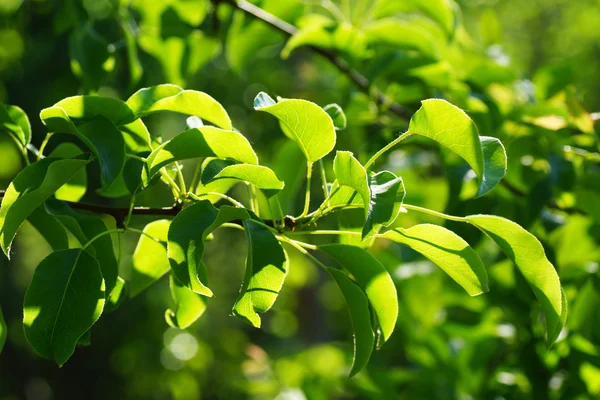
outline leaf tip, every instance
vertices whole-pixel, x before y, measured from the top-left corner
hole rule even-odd
[[[261,92],[259,93],[258,93],[254,100],[253,105],[253,106],[255,110],[259,110],[263,108],[271,106],[277,103],[266,93],[265,92]]]

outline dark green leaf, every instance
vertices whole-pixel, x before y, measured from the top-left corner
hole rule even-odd
[[[10,245],[18,229],[28,216],[40,206],[57,190],[74,176],[80,169],[85,167],[89,160],[83,159],[69,159],[63,160],[51,158],[45,158],[34,164],[29,165],[19,173],[9,186],[2,200],[2,205],[0,209],[0,245],[5,254],[9,256]]]
[[[283,284],[288,268],[288,260],[283,248],[271,231],[262,225],[250,220],[244,220],[244,225],[248,246],[248,254],[244,281],[233,309],[235,315],[245,320],[258,329],[261,325],[261,320],[258,314],[267,312],[274,303]]]
[[[47,211],[44,205],[41,205],[30,214],[27,219],[35,229],[39,232],[55,251],[69,248],[69,242],[67,232],[65,228],[58,219]]]
[[[24,299],[24,329],[26,338],[35,350],[43,357],[54,360],[61,366],[65,363],[72,354],[80,337],[84,335],[97,320],[103,311],[105,300],[104,284],[98,263],[88,252],[77,249],[69,249],[52,253],[38,265]]]
[[[87,173],[85,168],[81,168],[74,177],[55,192],[55,197],[60,200],[78,202],[85,195],[87,188]],[[68,142],[60,143],[50,154],[49,157],[61,158],[62,159],[74,158],[84,152],[76,145]]]
[[[369,303],[365,294],[362,289],[349,279],[347,275],[340,271],[329,267],[328,271],[336,282],[342,293],[348,307],[351,318],[354,331],[354,352],[353,363],[350,375],[352,377],[363,369],[369,361],[375,342],[375,336],[371,324],[371,316],[369,308]]]

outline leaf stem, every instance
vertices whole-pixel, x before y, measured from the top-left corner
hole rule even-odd
[[[356,235],[360,236],[362,234],[359,232],[350,231],[328,230],[316,230],[312,231],[302,231],[286,232],[286,236],[291,236],[312,235]]]
[[[411,135],[411,133],[407,131],[381,149],[370,158],[364,166],[365,169],[369,169],[369,168],[380,156]]]
[[[102,232],[95,236],[84,245],[81,249],[81,251],[85,250],[88,247],[95,241],[100,238],[106,235],[114,233],[121,233],[125,232],[126,229],[122,228],[116,228],[118,229],[113,229]]]
[[[319,162],[319,167],[322,184],[322,187],[324,195],[324,199],[327,200],[329,196],[329,192],[327,186],[327,180],[326,173],[322,159],[320,159]]]
[[[142,157],[132,154],[126,154],[126,158],[134,159],[143,162],[144,164],[147,160],[146,158]]]
[[[42,157],[43,159],[43,154],[44,150],[48,143],[50,139],[53,135],[55,133],[51,132],[47,134],[43,140],[38,150],[37,158],[38,162]]]
[[[195,192],[197,188],[199,182],[201,169],[202,169],[202,160],[198,160],[195,170],[192,180],[190,184],[190,188],[191,192]]]
[[[181,194],[184,199],[188,193],[182,171],[182,169],[181,165],[177,162],[175,162],[175,166],[177,170],[177,175],[179,183],[180,193]]]
[[[432,210],[425,208],[417,206],[406,204],[401,205],[406,209],[428,214],[448,220],[462,222],[467,222],[467,218],[461,217],[453,216]]]
[[[304,217],[308,214],[310,207],[310,199],[312,171],[313,163],[309,161],[307,161],[307,173],[306,186],[305,199],[304,208],[301,215],[300,214],[299,218],[303,218]]]

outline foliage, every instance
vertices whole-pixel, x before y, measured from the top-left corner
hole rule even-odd
[[[31,349],[68,370],[90,356],[108,363],[103,347],[113,353],[110,363],[122,364],[134,351],[149,354],[164,341],[158,367],[136,361],[136,370],[145,369],[142,387],[160,377],[168,377],[155,392],[127,383],[128,396],[150,398],[168,391],[173,398],[220,397],[303,397],[416,398],[581,398],[598,395],[598,332],[593,323],[598,303],[598,137],[594,128],[596,115],[587,111],[567,65],[544,64],[528,81],[509,63],[500,46],[499,16],[487,9],[474,36],[469,31],[472,17],[469,3],[451,1],[198,1],[108,1],[55,3],[44,9],[25,3],[1,12],[20,18],[24,35],[34,31],[32,18],[43,18],[66,51],[59,58],[72,69],[56,92],[46,83],[38,99],[22,100],[10,88],[8,100],[0,109],[0,134],[19,159],[3,159],[16,172],[7,177],[0,210],[0,244],[13,269],[31,254],[30,272],[19,279],[29,287],[3,288],[0,316],[0,349],[8,335],[4,358]],[[323,343],[349,337],[353,331],[353,351]],[[4,52],[0,70],[22,56]],[[32,59],[24,58],[26,76],[35,75]],[[124,340],[117,350],[101,342]],[[33,252],[30,235],[43,244]],[[124,378],[132,372],[125,367],[115,367]],[[158,307],[167,320],[157,324]],[[245,273],[236,272],[245,259]],[[234,314],[241,323],[223,317]]]

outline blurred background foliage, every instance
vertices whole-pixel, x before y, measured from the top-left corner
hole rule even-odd
[[[246,14],[227,1],[177,0],[0,0],[0,102],[21,106],[31,119],[35,146],[46,136],[38,111],[70,95],[95,94],[125,98],[141,87],[168,82],[211,94],[225,106],[236,128],[248,137],[266,165],[272,167],[287,184],[283,194],[286,214],[298,214],[304,173],[299,166],[300,152],[280,134],[275,121],[252,111],[252,99],[259,92],[311,100],[321,105],[339,103],[348,117],[348,127],[339,133],[337,148],[352,150],[362,161],[406,129],[408,122],[358,88],[326,59],[305,45],[334,50],[393,101],[414,112],[423,98],[443,97],[466,110],[479,126],[480,134],[499,137],[507,147],[509,166],[505,184],[484,198],[473,199],[477,188],[465,164],[425,140],[413,139],[389,154],[385,167],[404,177],[408,202],[453,214],[492,213],[515,220],[538,236],[560,274],[570,305],[568,325],[553,348],[546,349],[539,307],[521,275],[491,242],[467,226],[445,223],[477,248],[490,271],[490,293],[471,299],[436,267],[413,252],[386,242],[377,242],[371,251],[389,269],[397,284],[401,310],[396,334],[373,358],[367,369],[351,380],[345,379],[350,363],[350,322],[338,290],[322,272],[291,249],[291,272],[273,310],[265,316],[264,329],[256,330],[228,315],[238,290],[246,251],[243,234],[218,231],[205,256],[215,296],[203,318],[186,331],[169,328],[162,316],[171,299],[165,278],[102,319],[92,330],[91,346],[80,348],[62,369],[36,355],[24,339],[21,323],[23,295],[36,266],[51,250],[30,224],[21,228],[11,263],[0,257],[0,300],[9,328],[8,342],[0,358],[0,399],[38,400],[75,398],[196,399],[200,398],[307,399],[354,398],[384,399],[588,399],[600,397],[600,283],[598,274],[600,227],[600,160],[594,122],[600,109],[600,0],[381,0],[265,0],[252,2],[301,29],[289,43],[284,33]],[[0,188],[4,188],[23,166],[22,157],[6,132],[0,131]],[[126,207],[130,201],[123,192],[99,193],[98,171],[91,165],[88,176],[90,188],[80,201]],[[162,113],[147,119],[152,135],[168,138],[185,129],[185,117]],[[160,185],[143,193],[138,201],[149,206],[170,206],[170,193]],[[121,239],[121,275],[127,278],[137,235],[127,234]],[[400,216],[397,225],[439,221],[408,214]],[[71,138],[55,135],[48,150]],[[349,228],[356,216],[349,212],[342,223]],[[193,165],[184,162],[184,173],[191,178]],[[133,223],[141,228],[150,220],[139,217]]]

